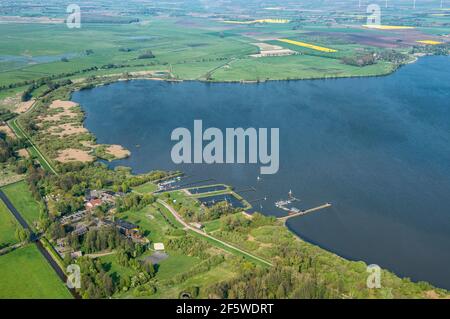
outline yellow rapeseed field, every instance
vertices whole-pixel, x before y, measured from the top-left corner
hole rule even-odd
[[[420,40],[416,41],[416,42],[424,44],[432,45],[436,45],[444,43],[443,42],[431,40]]]
[[[286,39],[278,39],[278,41],[287,43],[303,47],[308,48],[319,51],[323,52],[332,53],[337,52],[337,50],[332,49],[315,45],[306,43],[304,42],[297,41]]]
[[[260,23],[279,24],[285,24],[290,22],[290,20],[284,19],[256,19],[258,20],[244,21],[237,21],[229,20],[223,21],[224,23],[235,24],[249,24]]]
[[[401,26],[383,25],[363,25],[363,27],[375,29],[386,30],[396,30],[411,29],[415,29],[415,27],[409,26]]]

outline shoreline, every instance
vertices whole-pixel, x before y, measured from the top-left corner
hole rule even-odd
[[[396,72],[401,67],[418,61],[420,57],[427,56],[436,56],[433,54],[423,54],[425,55],[416,56],[416,59],[394,66],[393,69],[387,72],[378,74],[353,75],[337,76],[327,76],[299,78],[274,79],[250,80],[207,80],[199,78],[193,79],[182,79],[158,77],[145,77],[145,75],[141,74],[135,76],[131,75],[129,79],[125,78],[121,78],[114,81],[117,82],[135,80],[150,80],[170,82],[191,82],[214,83],[229,83],[252,84],[271,82],[280,82],[284,81],[288,82],[293,81],[328,80],[340,79],[380,77],[388,76]],[[105,79],[114,77],[123,76],[127,71],[119,73],[114,73],[102,75],[91,75],[91,76]],[[85,77],[73,77],[73,83],[82,83],[88,79]],[[144,72],[161,72],[157,70],[149,70],[141,69],[139,70],[129,72],[130,74]],[[60,77],[62,78],[55,77],[55,79],[70,79],[70,77]],[[0,88],[0,92],[10,90],[6,89]],[[16,85],[19,83],[12,83],[12,85]],[[120,68],[116,69],[120,71]],[[33,81],[40,80],[38,79]]]

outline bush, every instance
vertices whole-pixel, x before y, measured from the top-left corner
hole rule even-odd
[[[153,55],[152,51],[149,50],[143,53],[138,56],[138,59],[148,59],[155,58],[154,53]]]

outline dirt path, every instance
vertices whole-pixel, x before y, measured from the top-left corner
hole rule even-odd
[[[216,242],[220,243],[220,244],[247,256],[269,266],[273,266],[273,264],[261,258],[251,254],[239,248],[221,240],[214,237],[190,225],[184,221],[175,209],[174,209],[168,204],[160,199],[158,199],[157,202],[164,206],[164,207],[170,211],[172,215],[176,218],[176,220],[184,226],[184,228],[195,232]]]
[[[114,251],[110,251],[112,252],[95,253],[93,254],[86,254],[85,256],[89,257],[90,258],[96,258],[106,256],[112,255],[117,253]]]

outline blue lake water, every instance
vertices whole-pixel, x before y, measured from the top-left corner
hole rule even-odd
[[[99,143],[121,144],[132,152],[131,157],[112,164],[129,166],[139,173],[155,169],[181,169],[193,179],[214,179],[214,183],[228,183],[238,190],[253,187],[257,190],[240,194],[250,201],[267,197],[266,201],[253,202],[254,206],[266,214],[282,215],[283,211],[276,208],[273,202],[286,198],[290,189],[301,201],[295,205],[302,209],[329,202],[334,205],[329,209],[289,220],[288,227],[301,237],[347,258],[374,263],[415,280],[425,280],[441,287],[450,288],[450,57],[426,57],[386,77],[304,81],[272,82],[257,84],[212,84],[197,82],[170,83],[144,80],[117,83],[106,86],[74,93],[73,100],[81,104],[87,115],[85,124],[98,138]],[[280,171],[275,175],[267,175],[258,180],[259,165],[208,165],[204,164],[174,165],[169,154],[174,143],[170,140],[171,131],[178,127],[192,128],[194,119],[202,119],[204,127],[232,128],[239,127],[275,127],[280,129]]]

